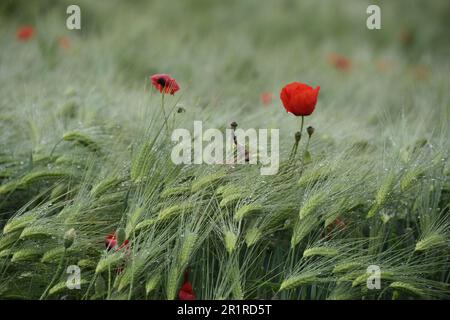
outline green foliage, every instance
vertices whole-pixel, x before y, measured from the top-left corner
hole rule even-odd
[[[70,49],[59,48],[57,38],[65,21],[54,15],[55,3],[8,1],[0,5],[0,42],[2,46],[0,69],[0,299],[18,298],[27,299],[177,299],[186,270],[197,299],[450,299],[449,266],[450,233],[449,90],[448,42],[437,40],[448,31],[448,1],[412,6],[409,12],[400,11],[409,1],[383,3],[387,12],[402,13],[383,16],[383,31],[369,36],[358,15],[349,14],[360,6],[357,0],[344,4],[331,0],[319,8],[314,0],[270,2],[263,5],[258,1],[205,1],[202,6],[184,0],[175,6],[157,1],[139,1],[131,7],[124,2],[80,1],[89,28],[82,27],[82,38],[69,33]],[[190,129],[194,120],[203,120],[203,128],[218,128],[223,133],[233,120],[242,128],[279,128],[280,167],[277,175],[260,176],[261,165],[243,164],[232,165],[174,164],[171,159],[173,129]],[[304,119],[306,126],[313,125],[315,130],[309,141],[304,131],[295,157],[288,159],[300,121],[284,110],[278,97],[281,87],[294,80],[322,87],[314,113]],[[148,78],[153,73],[171,73],[180,84],[180,92],[163,96],[152,87]],[[38,20],[36,38],[23,43],[15,40],[16,26]],[[65,271],[69,265],[78,265],[82,271],[81,290],[68,290]],[[380,266],[382,290],[367,290],[368,265]],[[344,73],[326,59],[334,50],[347,56],[352,67]],[[399,25],[405,26],[414,37],[398,41]],[[259,96],[266,91],[273,94],[274,100],[263,106]],[[261,148],[256,154],[263,156],[270,148]],[[299,32],[307,24],[309,32]]]

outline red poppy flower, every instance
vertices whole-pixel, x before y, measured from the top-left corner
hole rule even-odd
[[[116,248],[117,246],[117,235],[114,233],[112,233],[108,235],[107,236],[105,239],[105,244],[106,248],[109,252],[110,249],[116,249]],[[130,241],[126,240],[117,248],[117,250],[119,250],[125,247],[129,247],[129,242]]]
[[[320,86],[313,88],[311,86],[297,82],[293,82],[285,86],[280,93],[280,97],[287,112],[289,112],[297,116],[307,116],[313,113],[317,102]]]
[[[337,69],[345,72],[350,70],[351,66],[351,61],[347,58],[344,56],[337,54],[330,54],[328,57],[329,62]]]
[[[19,41],[27,41],[31,39],[34,35],[35,34],[35,30],[32,26],[24,25],[19,28],[16,33],[16,36]]]
[[[268,105],[272,102],[273,96],[274,95],[270,92],[262,92],[260,98],[261,98],[261,102],[265,105]]]
[[[180,89],[179,85],[178,84],[174,78],[167,74],[155,74],[150,77],[153,86],[162,93],[169,93],[172,95]]]
[[[180,290],[178,295],[180,300],[196,300],[196,296],[194,291],[193,290],[192,285],[189,281],[189,270],[186,270],[184,276],[184,281],[182,286]]]

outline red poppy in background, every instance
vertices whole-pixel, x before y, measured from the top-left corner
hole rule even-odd
[[[280,93],[280,97],[285,108],[287,112],[289,112],[297,116],[307,116],[313,113],[317,102],[320,86],[313,88],[311,86],[297,82],[293,82],[285,86]]]
[[[377,69],[382,72],[386,72],[392,69],[393,64],[392,61],[391,61],[387,59],[381,59],[377,61],[376,64]]]
[[[110,235],[109,233],[105,239],[105,244],[106,248],[109,252],[110,249],[116,249],[116,248],[117,246],[117,237],[116,233],[111,233]],[[119,250],[125,247],[128,247],[129,243],[128,239],[127,241],[126,239],[120,246],[117,250]]]
[[[27,41],[31,39],[35,34],[35,30],[32,26],[26,25],[20,27],[19,28],[16,33],[16,38],[20,41]]]
[[[270,92],[262,92],[260,96],[261,101],[264,105],[268,105],[272,102],[273,98],[273,94]]]
[[[183,284],[180,290],[178,295],[180,300],[196,300],[196,296],[194,291],[193,290],[192,285],[189,281],[189,270],[186,270],[184,274],[184,279]]]
[[[429,69],[424,65],[417,65],[412,68],[412,72],[415,79],[422,80],[424,80],[428,78],[429,74]]]
[[[342,55],[333,53],[334,54],[330,54],[328,57],[329,62],[337,69],[345,72],[349,71],[351,68],[351,62],[349,59]]]
[[[172,95],[180,89],[180,88],[178,84],[174,78],[167,74],[155,74],[150,77],[152,84],[159,92],[164,93],[169,93]]]
[[[405,46],[409,46],[413,44],[414,40],[414,36],[412,32],[408,29],[407,28],[403,28],[400,32],[399,36],[401,43]]]
[[[70,39],[69,38],[65,36],[62,36],[58,38],[58,43],[59,47],[65,50],[66,50],[70,49],[71,45]]]

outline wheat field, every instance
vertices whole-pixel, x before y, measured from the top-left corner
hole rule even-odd
[[[382,29],[367,30],[366,1],[255,1],[76,1],[81,9],[81,30],[66,29],[68,1],[4,1],[0,5],[0,299],[183,299],[180,293],[187,280],[196,299],[331,299],[450,299],[450,118],[450,85],[449,1],[378,1],[382,11]],[[260,165],[175,165],[171,159],[170,131],[180,127],[191,130],[196,120],[224,132],[235,121],[239,128],[279,129],[280,166],[277,175],[260,175]],[[300,119],[285,111],[279,97],[281,88],[294,80],[321,87],[315,113],[305,118],[305,126],[315,127],[310,139],[304,130],[294,157],[292,152]],[[149,76],[158,73],[171,74],[181,87],[174,95],[163,95],[165,110],[161,108],[162,96],[152,85]],[[378,267],[379,288],[370,288],[370,266]],[[79,270],[78,288],[70,288],[70,267]],[[33,26],[34,34],[28,38],[16,33],[23,24]]]

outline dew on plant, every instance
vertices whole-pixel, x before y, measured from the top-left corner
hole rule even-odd
[[[166,6],[153,1],[140,1],[131,6],[119,1],[101,2],[81,1],[81,31],[65,29],[65,9],[50,2],[15,1],[0,7],[1,30],[0,101],[0,299],[156,299],[246,299],[250,300],[297,299],[450,299],[450,165],[449,161],[450,139],[449,42],[435,39],[446,39],[450,23],[442,14],[450,5],[443,0],[411,6],[406,12],[404,0],[382,2],[382,30],[366,30],[364,9],[358,16],[359,1],[327,1],[318,11],[315,0],[280,2],[212,2],[201,6],[193,0]],[[260,145],[254,152],[260,162],[250,164],[251,144],[235,142],[236,129],[278,129],[279,168],[275,174],[262,175],[260,170],[269,159],[275,145]],[[206,164],[208,140],[203,138],[199,154],[194,147],[195,137],[205,138],[192,130],[195,121],[220,136],[231,130],[231,159],[242,157],[244,163]],[[172,136],[179,129],[190,134],[184,156],[202,155],[200,163],[175,163],[172,153],[179,144]],[[368,266],[380,266],[382,291],[367,288]],[[82,279],[79,291],[66,286],[69,266],[81,268]]]

